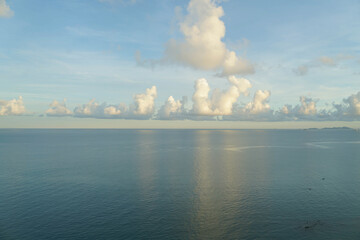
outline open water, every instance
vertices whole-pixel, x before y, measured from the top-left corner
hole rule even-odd
[[[348,129],[308,130],[29,130],[1,129],[0,134],[0,239],[42,240],[61,239],[360,239],[360,132]]]

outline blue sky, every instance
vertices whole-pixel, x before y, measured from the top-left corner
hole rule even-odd
[[[170,0],[138,1],[114,0],[75,0],[71,1],[55,0],[51,1],[39,0],[0,0],[0,101],[0,116],[0,122],[6,123],[18,117],[24,121],[65,121],[70,118],[98,118],[185,120],[278,121],[360,120],[360,5],[359,0],[335,1],[257,1]],[[201,25],[201,19],[210,24],[205,24],[209,29],[199,27],[201,33],[190,33],[190,38],[200,36],[200,44],[187,42],[183,26],[187,29]],[[193,97],[205,89],[203,85],[194,90],[195,81],[204,77],[210,88],[209,97],[204,100]],[[227,70],[225,63],[229,58],[231,51],[240,59],[237,63],[239,68]],[[249,88],[230,93],[230,88],[239,86],[244,78],[252,84]],[[93,106],[88,112],[86,103],[95,98],[99,106]],[[224,56],[216,56],[210,52],[218,47]],[[222,99],[232,104],[228,108],[221,104]],[[156,93],[146,93],[152,86],[156,86]],[[59,101],[53,107],[53,111],[48,111],[53,100]],[[229,82],[230,75],[236,77],[236,84]],[[21,102],[9,102],[22,96]],[[222,23],[226,34],[221,37]],[[184,95],[188,99],[186,104],[181,100]],[[69,111],[64,111],[63,98]],[[215,45],[205,45],[215,39]],[[168,102],[169,96],[173,96],[174,102]],[[198,58],[210,61],[191,61]],[[21,104],[25,107],[18,109],[16,104]],[[99,121],[99,127],[104,124],[104,120]],[[188,56],[180,55],[189,50]],[[135,59],[140,52],[142,59]],[[302,95],[305,101],[298,101]],[[163,106],[166,111],[160,115]],[[214,56],[214,65],[210,62]],[[192,8],[196,13],[191,15]]]

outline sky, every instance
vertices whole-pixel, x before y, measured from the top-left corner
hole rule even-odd
[[[235,0],[74,0],[70,1],[56,0],[0,0],[0,128],[52,127],[175,128],[287,128],[347,126],[360,128],[360,0],[337,1],[333,0],[276,1],[258,0],[251,1]]]

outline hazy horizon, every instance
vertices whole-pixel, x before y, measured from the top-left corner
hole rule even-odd
[[[54,118],[50,122],[45,118],[36,118],[31,121],[24,121],[18,117],[4,117],[0,119],[0,129],[15,128],[42,129],[60,128],[77,129],[86,128],[101,129],[145,129],[294,129],[323,128],[335,128],[346,127],[356,129],[360,128],[360,122],[356,121],[343,121],[311,122],[313,121],[303,122],[286,121],[280,122],[262,122],[240,121],[196,121],[188,120],[184,121],[174,120],[170,121],[162,120],[133,120],[111,119],[86,119],[62,118],[58,119]],[[21,118],[34,118],[22,116]]]

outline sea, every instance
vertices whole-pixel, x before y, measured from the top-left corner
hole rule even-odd
[[[265,130],[130,130],[108,129],[0,129],[0,240],[103,239],[345,239],[360,239],[360,132],[352,129],[341,128],[337,129]]]

